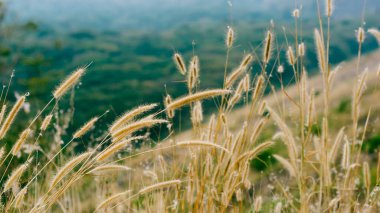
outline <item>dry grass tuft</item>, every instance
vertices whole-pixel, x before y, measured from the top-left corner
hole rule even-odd
[[[53,93],[53,98],[28,123],[16,142],[0,147],[0,160],[2,192],[2,211],[7,212],[82,212],[86,211],[107,212],[322,212],[379,212],[380,188],[380,153],[376,150],[365,151],[371,144],[366,144],[366,138],[377,136],[379,104],[375,101],[379,94],[378,87],[380,68],[371,61],[378,61],[379,54],[361,57],[362,46],[366,41],[363,25],[352,37],[357,39],[358,57],[356,61],[334,68],[330,65],[331,19],[334,9],[333,0],[325,0],[326,16],[318,14],[320,27],[314,30],[315,52],[318,62],[319,75],[311,78],[305,69],[308,61],[302,29],[302,6],[297,4],[292,12],[295,28],[290,37],[284,28],[285,44],[279,44],[276,26],[271,23],[262,44],[247,51],[237,68],[230,70],[231,56],[235,51],[236,34],[232,27],[228,28],[225,44],[226,54],[224,72],[217,73],[223,76],[223,82],[217,82],[222,88],[202,90],[200,60],[194,51],[191,60],[187,61],[178,53],[174,54],[173,59],[187,87],[184,96],[176,99],[166,94],[164,100],[164,110],[154,111],[159,104],[141,105],[126,112],[109,125],[102,129],[97,121],[104,115],[93,118],[72,134],[67,136],[70,132],[69,123],[75,122],[71,116],[63,114],[59,103],[65,94],[73,89],[85,72],[85,68],[79,68],[60,84]],[[0,140],[7,137],[14,122],[24,124],[25,120],[17,119],[17,115],[23,106],[26,96],[21,96],[6,115],[6,99],[0,113]],[[210,110],[204,100],[213,98],[217,109],[209,116],[204,113]],[[289,76],[292,72],[293,86],[285,87],[282,77]],[[379,31],[373,27],[367,31],[380,41]],[[189,115],[174,112],[184,107],[189,107]],[[257,48],[262,54],[262,59],[253,61]],[[343,110],[335,110],[340,103],[351,105]],[[84,146],[83,154],[77,155],[76,150],[80,148],[79,143]],[[282,58],[286,58],[291,66],[281,65]],[[280,87],[271,84],[275,78],[279,80]],[[34,123],[46,115],[39,127]],[[188,132],[182,128],[188,125],[192,125]],[[92,129],[104,134],[92,134]]]

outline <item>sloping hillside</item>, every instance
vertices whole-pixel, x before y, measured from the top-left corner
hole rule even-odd
[[[366,71],[368,72],[366,90],[362,102],[361,115],[366,116],[370,107],[373,115],[378,116],[380,111],[380,102],[376,100],[380,99],[380,91],[377,89],[380,88],[380,78],[379,74],[380,66],[380,51],[376,51],[361,58],[359,70],[357,68],[357,60],[342,62],[336,70],[337,71],[333,85],[331,87],[331,92],[330,101],[332,108],[339,108],[339,105],[345,104],[346,101],[349,106],[353,90],[353,85],[354,81],[357,81],[357,76]],[[290,102],[289,96],[293,99],[297,98],[298,94],[296,86],[292,85],[285,89],[288,97],[280,90],[270,93],[265,99],[268,105],[276,109],[281,113],[283,117],[288,117],[291,113],[295,113],[290,110],[297,108],[290,106],[294,103]],[[232,112],[227,116],[231,124],[232,129],[235,126],[240,127],[241,122],[244,121],[249,110],[248,107],[241,107],[241,108]],[[310,76],[309,85],[310,88],[314,88],[316,94],[321,92],[323,84],[321,76],[317,74],[314,76]],[[316,95],[316,107],[317,113],[323,109],[323,97]],[[187,132],[177,136],[177,140],[187,139],[191,136],[191,132]],[[346,118],[350,116],[350,112],[346,109],[343,109],[347,111],[338,116]],[[376,123],[380,126],[380,123]]]
[[[359,69],[357,69],[357,60],[355,59],[351,61],[340,63],[340,68],[336,68],[337,73],[333,84],[331,87],[331,93],[330,100],[333,107],[338,107],[341,102],[347,100],[351,99],[354,81],[357,81],[357,76],[366,71],[368,72],[366,91],[362,104],[362,115],[365,116],[370,108],[374,111],[380,111],[380,102],[376,101],[380,96],[380,91],[373,89],[375,88],[379,88],[380,82],[379,70],[380,68],[380,52],[378,51],[367,55],[361,59]],[[269,95],[266,99],[269,105],[274,107],[282,106],[283,109],[279,108],[279,110],[283,111],[284,116],[292,112],[288,109],[294,109],[294,107],[290,107],[291,103],[288,98],[280,91],[278,91],[274,94]],[[321,76],[318,74],[311,77],[309,83],[310,88],[314,88],[316,93],[320,93],[322,89],[323,85]],[[238,123],[243,119],[248,109],[244,107],[230,114],[232,118]],[[297,98],[297,89],[295,86],[291,86],[286,89],[286,93],[293,98]],[[316,100],[316,110],[321,111],[323,107],[323,98],[317,95]],[[372,114],[378,115],[376,112]]]
[[[330,107],[333,114],[334,120],[331,127],[331,134],[335,135],[342,126],[350,127],[351,123],[351,114],[350,107],[354,81],[357,81],[357,76],[363,74],[364,71],[368,72],[366,89],[361,103],[361,115],[360,120],[363,125],[370,109],[371,111],[370,123],[367,130],[367,136],[371,138],[371,134],[379,134],[380,124],[379,116],[380,112],[380,90],[379,92],[380,82],[379,68],[380,50],[362,57],[359,69],[357,72],[357,61],[354,60],[342,63],[341,68],[337,71],[333,85],[331,87]],[[264,98],[268,105],[277,110],[285,119],[290,125],[293,121],[296,116],[291,110],[296,108],[290,100],[289,97],[293,99],[297,98],[297,88],[293,85],[285,89],[288,96],[284,95],[283,91],[277,91]],[[141,162],[148,162],[159,154],[164,154],[159,150],[152,154],[150,151],[149,155],[138,155],[137,157],[127,160],[129,164],[137,170],[133,174],[138,174],[135,178],[141,181],[142,175],[146,169],[141,167]],[[245,120],[249,110],[248,107],[243,107],[230,113],[227,117],[232,129],[239,130],[243,121]],[[189,153],[186,148],[182,150],[176,150],[168,155],[168,159],[173,158],[179,166]],[[320,93],[323,85],[321,76],[319,74],[309,78],[309,87],[314,88],[316,93]],[[180,141],[194,139],[191,131],[184,132],[174,137],[176,141]],[[316,114],[320,114],[323,109],[323,98],[316,94]],[[170,146],[174,141],[163,141],[157,147],[163,147]],[[291,116],[293,120],[286,119]],[[267,138],[269,141],[271,138]]]

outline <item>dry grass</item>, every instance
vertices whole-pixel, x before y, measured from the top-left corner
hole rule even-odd
[[[247,212],[378,212],[380,195],[380,160],[362,151],[362,147],[370,127],[376,126],[376,118],[380,112],[378,83],[379,79],[378,52],[362,58],[361,46],[365,39],[365,30],[360,26],[357,35],[358,47],[358,59],[331,70],[329,62],[330,30],[330,18],[333,14],[333,1],[327,1],[326,17],[320,14],[320,29],[315,30],[316,51],[320,74],[310,79],[304,69],[303,55],[313,47],[305,47],[300,36],[299,20],[302,13],[298,8],[293,12],[296,28],[294,41],[287,39],[285,53],[292,70],[285,70],[273,57],[282,51],[271,28],[263,39],[261,60],[254,60],[255,51],[245,54],[238,68],[230,69],[229,55],[233,52],[235,32],[229,27],[226,37],[226,59],[223,88],[198,91],[200,71],[199,58],[194,54],[187,69],[186,63],[180,54],[175,53],[173,58],[180,73],[184,76],[189,93],[174,100],[167,94],[162,111],[153,111],[157,104],[143,105],[130,110],[110,124],[107,131],[94,146],[89,146],[87,151],[79,156],[69,149],[86,134],[90,134],[103,115],[96,116],[76,131],[70,140],[61,145],[61,136],[66,127],[65,116],[58,116],[58,103],[80,79],[85,72],[85,68],[80,68],[68,77],[53,93],[53,97],[26,126],[11,149],[2,152],[0,166],[5,169],[1,179],[3,211],[56,212],[136,212]],[[266,173],[257,174],[250,168],[251,160],[275,145],[283,150],[273,155],[279,164]],[[142,135],[141,130],[160,125],[169,128],[169,133],[155,148],[147,147],[137,150],[133,145],[134,141],[148,142],[148,134]],[[14,122],[24,123],[16,117],[27,96],[22,96],[13,106],[10,112],[6,114],[6,104],[2,106],[0,137],[5,138]],[[190,108],[190,119],[184,121],[192,124],[191,130],[178,132],[171,129],[176,111],[186,106]],[[270,82],[270,77],[276,74],[281,80],[283,72],[294,72],[294,85],[286,88],[283,84],[279,90],[274,89]],[[201,103],[212,98],[218,107],[205,122]],[[351,99],[351,112],[337,116],[333,109],[344,99]],[[20,152],[28,146],[37,146],[43,138],[52,142],[50,147],[41,147],[28,152]],[[253,62],[261,65],[262,69],[251,78],[250,67]],[[25,156],[26,161],[20,164],[14,160],[17,155]],[[327,32],[322,31],[325,18],[328,24]],[[376,29],[371,29],[370,34],[378,35]],[[243,102],[243,107],[235,109],[239,102]],[[264,97],[265,90],[271,90],[270,94]],[[54,119],[54,129],[48,127]],[[314,130],[313,126],[319,126],[318,132]],[[277,69],[280,73],[270,73]]]

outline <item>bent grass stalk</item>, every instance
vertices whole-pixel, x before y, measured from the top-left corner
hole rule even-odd
[[[3,192],[5,192],[9,190],[12,186],[18,182],[24,172],[27,168],[28,167],[28,163],[24,163],[26,164],[23,164],[13,171],[12,173],[8,179],[4,184],[4,187]]]
[[[116,153],[126,146],[130,144],[132,141],[137,140],[145,138],[141,136],[138,137],[133,137],[117,143],[109,147],[100,153],[95,157],[98,162],[103,161],[107,158]]]
[[[276,155],[273,155],[276,160],[279,161],[282,166],[289,172],[290,176],[296,177],[296,170],[288,160],[280,156],[275,154]]]
[[[97,166],[96,167],[88,172],[87,173],[87,174],[96,175],[100,175],[104,173],[111,172],[124,171],[128,171],[132,170],[131,168],[126,166],[115,164],[109,164],[105,165]]]
[[[186,105],[187,105],[193,102],[209,98],[222,95],[229,94],[231,90],[215,89],[213,90],[208,90],[200,92],[195,93],[191,95],[190,95],[174,100],[166,106],[166,110],[174,110]]]
[[[134,118],[137,116],[141,115],[141,114],[151,110],[157,106],[157,104],[151,104],[147,105],[143,105],[136,108],[132,110],[127,112],[114,122],[111,126],[109,130],[112,133],[117,132],[115,131],[121,128],[119,127],[121,127],[129,122]]]
[[[126,200],[130,200],[134,198],[142,195],[153,191],[162,189],[174,186],[181,184],[181,180],[168,180],[170,181],[166,181],[151,185],[144,188],[137,192],[139,193],[136,194],[131,196],[126,199],[123,200],[114,206],[113,205],[112,209],[116,207],[118,204],[119,206],[121,202],[125,202]]]
[[[200,147],[209,147],[216,148],[222,150],[227,153],[230,154],[231,154],[231,152],[225,148],[217,144],[211,142],[205,141],[197,141],[193,140],[195,141],[184,141],[178,142],[173,146],[184,147],[189,147],[193,146]]]
[[[99,119],[98,117],[94,117],[73,134],[73,137],[74,139],[79,138],[86,134],[94,125],[98,120]]]
[[[373,36],[374,36],[378,43],[380,44],[380,31],[377,29],[375,28],[371,28],[367,31]]]
[[[120,129],[112,134],[113,142],[116,143],[120,141],[126,137],[130,135],[134,132],[143,128],[151,127],[158,124],[166,123],[168,122],[167,120],[159,119],[142,119],[142,120],[132,123]]]
[[[179,180],[169,180],[171,181],[166,181],[151,185],[152,186],[148,186],[140,190],[137,194],[140,195],[148,193],[153,191],[156,190],[165,188],[177,185],[178,185],[182,182]]]
[[[133,191],[131,190],[127,190],[127,191],[116,194],[111,196],[99,204],[96,209],[95,212],[99,211],[101,209],[106,208],[106,207],[111,205],[124,197],[128,195]]]
[[[55,176],[53,178],[50,184],[50,188],[52,188],[60,182],[68,173],[84,160],[93,154],[92,152],[87,152],[75,157],[64,165],[61,169],[59,169]]]
[[[80,68],[75,71],[69,76],[68,75],[67,79],[62,82],[56,89],[53,93],[53,95],[55,99],[59,99],[71,88],[77,83],[78,83],[79,79],[82,77],[86,70],[86,68]]]

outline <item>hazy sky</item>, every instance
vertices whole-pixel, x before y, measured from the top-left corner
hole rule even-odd
[[[289,16],[290,12],[294,7],[294,0],[230,0],[233,8],[229,8],[228,0],[6,0],[9,10],[9,20],[13,21],[22,20],[32,20],[43,23],[58,24],[62,24],[68,27],[91,28],[103,28],[131,27],[133,28],[170,25],[176,23],[180,24],[203,19],[211,19],[215,20],[226,19],[230,11],[232,11],[232,17],[239,20],[246,18],[253,19],[259,14],[263,14],[276,19],[280,19]],[[337,16],[360,16],[363,5],[363,0],[335,0]],[[304,14],[315,14],[315,0],[303,0]],[[378,11],[379,13],[380,0],[367,0],[367,11],[371,12]]]

